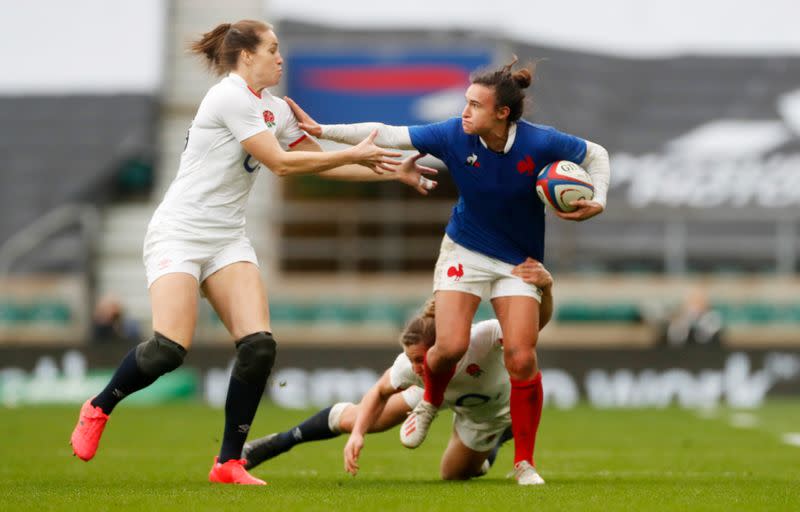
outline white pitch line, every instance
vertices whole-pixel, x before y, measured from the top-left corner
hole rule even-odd
[[[784,443],[794,446],[800,447],[800,433],[787,433],[783,434],[782,439]]]

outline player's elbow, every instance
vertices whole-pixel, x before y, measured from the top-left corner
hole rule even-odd
[[[287,176],[291,174],[292,168],[286,160],[282,158],[272,158],[270,163],[265,163],[271,172],[279,177],[283,177]]]
[[[274,167],[270,167],[270,169],[273,173],[279,177],[285,177],[289,175],[290,174],[290,170],[288,166],[278,166]]]
[[[609,154],[605,147],[599,144],[592,142],[587,141],[587,164],[593,161],[595,162],[600,161],[604,162],[608,162],[609,158]]]

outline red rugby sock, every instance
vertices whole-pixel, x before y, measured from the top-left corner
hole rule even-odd
[[[428,365],[426,356],[423,364],[424,372],[424,395],[423,399],[437,407],[441,407],[446,389],[455,372],[455,365],[443,372],[433,373]]]
[[[541,371],[530,380],[522,381],[511,379],[510,409],[515,448],[514,464],[525,459],[535,467],[533,456],[535,445],[536,435],[540,421],[543,402],[543,391],[541,379]]]

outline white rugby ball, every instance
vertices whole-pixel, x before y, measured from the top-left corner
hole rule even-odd
[[[593,198],[594,188],[589,175],[582,167],[573,162],[562,160],[549,163],[540,171],[536,183],[536,192],[543,203],[558,211],[566,213],[573,211],[577,208],[569,204],[573,201],[580,199],[589,200]]]

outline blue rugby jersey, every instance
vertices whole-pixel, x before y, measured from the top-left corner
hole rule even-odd
[[[536,179],[543,166],[557,160],[565,160],[580,163],[585,159],[586,142],[582,139],[559,131],[549,126],[537,125],[524,121],[517,122],[514,141],[507,153],[497,153],[484,146],[477,136],[464,133],[460,117],[438,123],[408,127],[412,143],[418,151],[430,154],[442,160],[447,166],[457,185],[460,197],[454,207],[446,231],[449,237],[464,247],[514,265],[522,262],[529,256],[543,262],[545,229],[544,207],[535,190]]]

